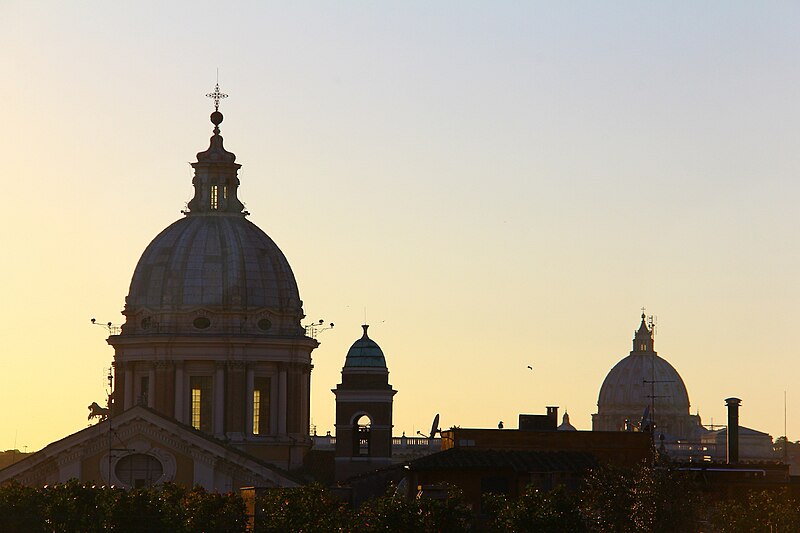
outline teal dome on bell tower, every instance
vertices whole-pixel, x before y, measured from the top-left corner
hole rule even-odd
[[[345,368],[359,367],[382,368],[387,368],[386,362],[383,352],[376,342],[369,338],[367,332],[369,325],[362,325],[363,331],[363,336],[354,343],[348,351],[345,363]]]

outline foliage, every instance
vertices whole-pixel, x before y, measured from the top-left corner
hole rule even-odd
[[[420,506],[425,531],[454,532],[469,531],[472,517],[472,509],[464,502],[462,491],[456,487],[450,486],[448,490],[448,497],[444,500],[437,500],[424,498],[416,500]]]
[[[395,494],[395,488],[391,486],[385,495],[366,502],[359,511],[354,526],[355,531],[463,531],[468,530],[471,513],[463,501],[460,490],[449,486],[446,497],[442,499],[419,497],[415,499],[408,499]]]
[[[44,509],[45,505],[42,491],[34,488],[23,486],[17,482],[13,481],[0,487],[0,531],[22,531],[34,533],[47,531]]]
[[[246,518],[244,503],[238,495],[209,493],[200,487],[190,490],[171,484],[128,491],[111,487],[83,484],[74,479],[66,483],[40,488],[25,487],[13,482],[0,487],[0,531],[51,532],[68,532],[79,531],[89,533],[111,531],[124,533],[133,532],[210,532],[218,533],[241,532],[245,530]]]
[[[759,531],[800,531],[800,502],[785,491],[750,491],[743,499],[719,502],[716,506],[711,521],[717,532],[724,533],[733,533]]]
[[[89,484],[83,484],[74,479],[64,483],[46,487],[42,490],[45,506],[44,512],[49,530],[61,532],[73,531],[92,532],[101,532],[107,529],[110,509],[113,509],[113,490]]]
[[[183,515],[181,506],[169,505],[170,501],[159,489],[144,488],[127,491],[120,490],[114,491],[114,501],[109,522],[109,529],[126,533],[131,533],[145,531],[157,533],[172,531],[186,531],[181,527]],[[168,486],[167,495],[172,491],[173,486]],[[184,490],[177,488],[176,492]]]
[[[593,470],[587,479],[581,502],[581,508],[585,516],[594,529],[600,531],[618,531],[623,532],[634,531],[630,517],[634,498],[633,478],[634,476],[632,471],[611,467],[606,467]]]
[[[691,480],[682,473],[665,466],[626,468],[606,467],[592,470],[581,493],[572,493],[561,487],[548,492],[529,487],[517,498],[490,495],[485,504],[492,517],[484,525],[495,531],[588,533],[594,531],[635,532],[676,532],[704,530],[725,533],[760,531],[800,531],[800,502],[787,491],[753,491],[733,500],[723,500],[712,505],[704,503]],[[110,487],[85,484],[74,481],[41,488],[25,487],[14,481],[0,486],[0,531],[51,532],[167,532],[236,533],[246,531],[245,504],[239,495],[211,493],[200,487],[188,489],[172,484],[127,491]],[[318,484],[292,489],[269,489],[257,498],[256,525],[261,532],[404,532],[408,531],[453,532],[469,531],[474,519],[459,490],[451,487],[446,498],[440,499],[400,497],[392,490],[352,511],[331,492]],[[702,513],[708,520],[701,529],[699,517]]]
[[[354,517],[353,531],[359,532],[376,531],[399,532],[414,531],[437,532],[460,532],[469,530],[472,518],[470,509],[463,501],[461,491],[454,487],[448,487],[447,497],[443,499],[418,498],[410,500],[395,494],[394,487],[391,487],[384,496],[366,502]]]
[[[257,531],[274,532],[331,532],[348,530],[350,515],[344,503],[336,499],[332,494],[319,484],[314,484],[290,489],[283,488],[269,489],[257,499],[256,526]]]
[[[699,493],[691,479],[684,473],[675,471],[667,466],[654,467],[641,465],[631,469],[619,468],[607,466],[593,471],[587,479],[581,500],[581,508],[592,529],[600,531],[639,532],[659,531],[667,533],[696,530],[700,508]]]
[[[569,492],[562,486],[548,492],[530,486],[516,499],[510,499],[503,495],[489,495],[486,500],[488,510],[494,516],[493,529],[499,531],[512,531],[524,533],[530,532],[545,533],[576,533],[590,531],[579,508],[579,498],[574,494]]]
[[[186,494],[182,501],[186,516],[185,527],[187,532],[203,532],[232,533],[244,531],[246,525],[246,510],[244,502],[240,496],[230,493],[223,494],[206,492],[203,488],[198,486]]]

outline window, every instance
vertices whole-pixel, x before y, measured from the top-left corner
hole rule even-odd
[[[115,469],[115,474],[118,479],[132,488],[141,488],[151,486],[163,475],[163,467],[160,461],[151,455],[136,453],[121,458],[117,463]]]
[[[212,210],[216,210],[218,207],[218,185],[212,185],[210,189],[210,206]]]
[[[191,424],[194,428],[211,434],[212,428],[212,378],[209,376],[190,376],[191,404]]]
[[[149,382],[149,376],[142,376],[140,379],[139,395],[137,404],[147,406],[148,404]]]
[[[198,329],[207,329],[211,324],[210,319],[204,316],[194,318],[193,322],[193,326]]]
[[[353,430],[353,456],[370,456],[371,426],[371,421],[367,415],[363,415],[355,422]]]
[[[254,377],[253,404],[253,435],[267,435],[270,431],[270,399],[271,379],[268,377]]]

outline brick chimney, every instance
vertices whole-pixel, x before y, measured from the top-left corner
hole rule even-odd
[[[739,462],[739,407],[741,403],[741,399],[732,397],[725,400],[728,411],[727,438],[727,464],[735,464]]]
[[[548,417],[552,422],[553,429],[558,426],[558,406],[547,406],[546,408]]]

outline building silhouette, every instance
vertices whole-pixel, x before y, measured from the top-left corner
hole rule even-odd
[[[180,219],[159,233],[146,248],[134,271],[123,313],[125,320],[120,331],[112,330],[108,342],[114,349],[114,390],[107,410],[94,408],[105,420],[58,441],[0,472],[0,482],[11,477],[31,486],[76,479],[136,488],[169,481],[214,490],[233,490],[243,486],[295,486],[300,482],[286,471],[299,467],[311,446],[309,431],[311,352],[319,345],[300,324],[304,314],[295,278],[284,254],[263,231],[245,218],[248,214],[238,196],[239,178],[236,156],[224,148],[219,126],[223,120],[218,101],[227,95],[214,91],[213,132],[208,149],[197,154],[193,176],[194,195]]]
[[[385,467],[391,464],[392,450],[392,414],[393,396],[397,393],[388,382],[389,373],[383,351],[367,334],[368,325],[363,325],[363,336],[354,343],[348,351],[342,371],[342,381],[333,391],[336,398],[336,412],[335,479],[342,480],[364,472]]]

